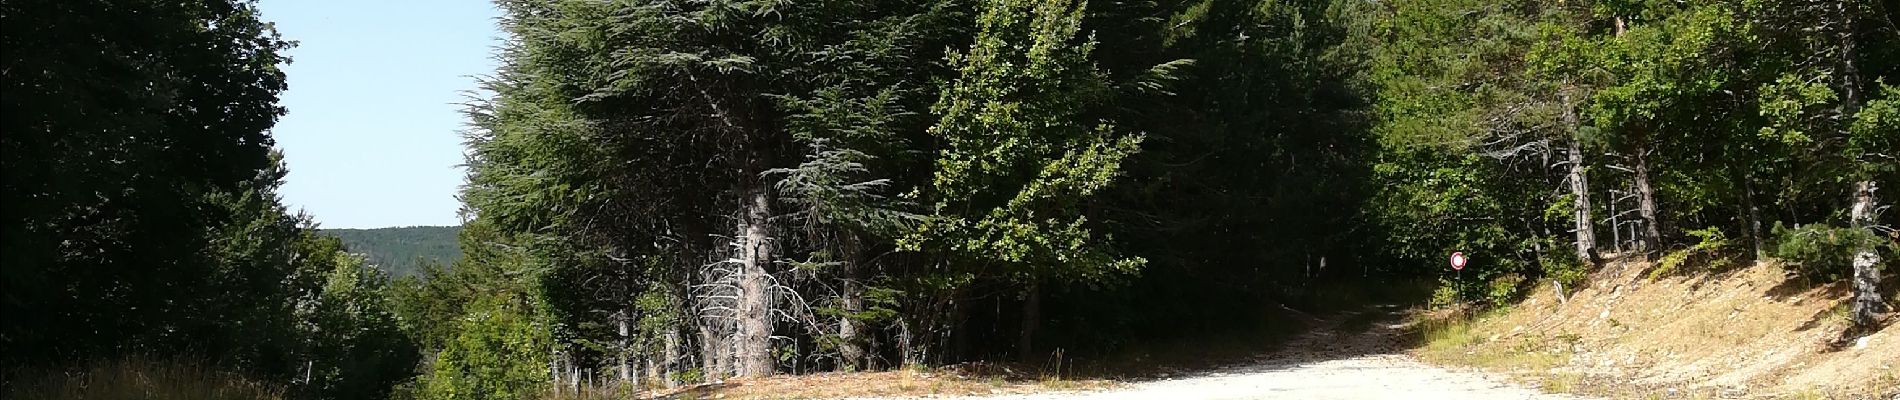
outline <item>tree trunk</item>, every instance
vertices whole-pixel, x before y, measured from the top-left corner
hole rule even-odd
[[[1752,184],[1752,174],[1743,174],[1743,204],[1746,209],[1747,226],[1746,230],[1751,241],[1753,260],[1760,260],[1764,256],[1765,246],[1759,207],[1755,199],[1755,191]]]
[[[947,349],[942,352],[944,359],[949,362],[983,358],[983,355],[972,356],[970,340],[973,335],[969,330],[969,314],[975,305],[973,300],[964,300],[966,288],[957,288],[949,292],[947,304],[948,310],[946,324],[949,328],[949,337],[950,343]],[[996,300],[1000,312],[1000,295]],[[995,324],[990,325],[994,330]]]
[[[774,258],[770,217],[771,213],[769,189],[758,183],[748,183],[745,192],[740,240],[740,260],[742,264],[742,274],[740,280],[740,333],[737,354],[741,375],[751,377],[770,376],[776,371],[770,340],[773,330],[773,319],[771,314],[773,285],[767,268]]]
[[[909,367],[921,364],[920,357],[916,357],[916,342],[912,327],[912,323],[909,318],[899,317],[898,321],[898,326],[899,330],[897,339],[900,352],[900,359],[901,367]]]
[[[1879,292],[1879,272],[1880,257],[1876,248],[1878,241],[1877,237],[1857,245],[1853,260],[1853,304],[1851,312],[1854,325],[1861,327],[1873,327],[1885,307]],[[1855,30],[1858,26],[1856,19],[1859,10],[1850,9],[1852,2],[1835,3],[1839,17],[1835,26],[1839,50],[1838,54],[1841,72],[1838,77],[1842,96],[1838,111],[1841,118],[1851,118],[1857,114],[1861,105],[1859,71],[1855,63],[1856,49]],[[1858,230],[1871,230],[1876,224],[1875,218],[1878,204],[1875,195],[1877,188],[1873,180],[1863,180],[1856,183],[1850,216],[1851,226]],[[1845,124],[1841,124],[1841,137],[1852,137]]]
[[[617,332],[619,341],[618,346],[619,377],[622,383],[627,384],[632,387],[638,387],[638,383],[634,380],[638,373],[634,369],[631,346],[633,310],[633,306],[630,304],[624,307],[618,322]]]
[[[664,360],[660,362],[660,377],[666,388],[670,389],[677,386],[676,373],[680,371],[683,355],[681,351],[681,336],[679,328],[669,328],[664,337]]]
[[[1635,188],[1638,195],[1639,214],[1643,222],[1644,228],[1639,247],[1647,259],[1653,259],[1654,253],[1661,250],[1660,227],[1654,193],[1649,174],[1647,159],[1650,148],[1646,131],[1639,127],[1629,139],[1633,142],[1634,172]],[[1621,36],[1627,28],[1627,21],[1621,16],[1616,16],[1615,21],[1615,36]]]
[[[1877,239],[1861,242],[1856,250],[1852,263],[1854,276],[1852,287],[1854,298],[1851,312],[1853,321],[1857,326],[1866,327],[1874,326],[1879,313],[1884,312],[1884,306],[1879,289],[1880,273],[1879,269],[1880,257],[1876,249]],[[1850,214],[1853,229],[1870,230],[1876,223],[1874,219],[1877,206],[1875,195],[1876,185],[1870,180],[1856,183],[1853,205]]]
[[[1588,180],[1586,166],[1577,132],[1578,123],[1574,108],[1571,104],[1569,93],[1565,92],[1562,100],[1565,104],[1564,121],[1571,132],[1571,136],[1567,142],[1568,158],[1570,165],[1568,180],[1571,193],[1574,197],[1573,203],[1576,257],[1580,261],[1593,265],[1598,263]]]
[[[1647,159],[1648,147],[1646,134],[1639,134],[1634,137],[1634,177],[1639,203],[1639,214],[1644,224],[1644,230],[1642,234],[1642,248],[1647,258],[1661,249],[1660,228],[1657,209],[1653,187],[1651,183]]]
[[[664,370],[664,362],[660,359],[660,355],[656,354],[648,345],[642,345],[641,359],[644,366],[642,379],[646,382],[645,385],[651,385],[663,381],[665,375]],[[645,388],[637,381],[634,390],[639,390]]]
[[[1034,339],[1040,323],[1040,308],[1041,302],[1038,283],[1032,281],[1027,288],[1022,313],[1022,322],[1018,348],[1021,361],[1026,362],[1032,361],[1035,356]]]
[[[839,321],[840,361],[839,368],[846,371],[855,371],[861,369],[864,351],[860,344],[861,324],[857,319],[859,313],[863,313],[863,289],[859,281],[862,267],[858,263],[863,258],[855,234],[847,233],[844,236],[844,255],[848,258],[842,269],[843,290],[841,304],[845,315]]]
[[[562,355],[555,346],[550,345],[550,355],[549,364],[551,383],[551,389],[557,396],[562,393],[563,384],[563,380],[565,372]]]
[[[701,354],[702,366],[705,373],[704,379],[711,380],[723,376],[727,368],[724,341],[712,326],[708,322],[703,322],[699,325],[700,330]]]
[[[566,367],[567,383],[571,393],[580,393],[581,383],[581,368],[575,364],[572,353],[568,352],[563,352],[564,361],[563,363]]]

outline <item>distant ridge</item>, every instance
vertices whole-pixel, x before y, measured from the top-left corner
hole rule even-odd
[[[411,226],[367,229],[321,229],[320,233],[340,239],[351,252],[366,254],[370,262],[395,277],[420,275],[425,260],[445,265],[460,259],[461,255],[457,238],[461,226]]]

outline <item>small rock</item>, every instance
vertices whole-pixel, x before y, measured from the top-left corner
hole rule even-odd
[[[1863,349],[1867,347],[1871,337],[1862,337],[1857,339],[1854,348],[1857,350]]]

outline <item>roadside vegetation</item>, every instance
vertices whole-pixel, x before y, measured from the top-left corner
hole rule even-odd
[[[157,361],[141,359],[100,360],[76,370],[31,370],[17,369],[6,372],[5,398],[25,400],[100,399],[192,399],[215,400],[279,400],[287,398],[282,385],[254,380],[237,374],[208,367],[201,363],[188,361]]]
[[[0,351],[9,390],[65,396],[72,390],[181,390],[180,394],[299,399],[525,399],[769,381],[794,386],[845,371],[897,378],[898,391],[964,393],[996,388],[984,375],[904,381],[970,364],[1036,372],[1002,387],[1088,386],[1122,371],[1158,370],[1187,354],[1256,352],[1323,314],[1401,299],[1492,317],[1425,323],[1423,353],[1447,362],[1549,371],[1596,356],[1600,343],[1695,343],[1643,350],[1678,354],[1727,346],[1757,346],[1772,359],[1782,343],[1887,343],[1896,243],[1890,192],[1900,177],[1900,22],[1888,1],[1224,0],[1125,2],[1073,0],[732,0],[698,1],[500,0],[498,67],[467,100],[467,169],[457,258],[396,280],[320,229],[316,217],[287,211],[276,192],[287,172],[272,139],[290,46],[249,0],[8,1],[0,4],[4,110],[0,194]],[[1880,381],[1881,358],[1841,349],[1814,361],[1849,363],[1837,370],[1774,367],[1778,384],[1845,378],[1851,391]],[[1562,308],[1642,294],[1650,314]],[[1522,331],[1490,325],[1554,308],[1570,316]],[[1551,390],[1591,387],[1596,369],[1549,375]],[[1470,257],[1462,271],[1445,267],[1454,250]]]
[[[1767,262],[1717,272],[1653,277],[1657,264],[1615,263],[1561,299],[1548,287],[1536,287],[1521,303],[1479,311],[1448,309],[1419,315],[1415,325],[1418,356],[1434,363],[1474,367],[1509,374],[1552,391],[1626,398],[1728,398],[1743,397],[1839,399],[1874,398],[1900,393],[1900,338],[1890,326],[1872,330],[1856,328],[1849,310],[1853,300],[1845,283],[1816,283],[1797,275],[1788,275],[1785,263]]]

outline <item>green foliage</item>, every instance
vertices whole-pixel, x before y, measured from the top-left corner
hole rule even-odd
[[[8,367],[81,369],[86,361],[141,358],[200,360],[205,367],[135,362],[91,369],[75,377],[82,387],[59,397],[272,398],[378,398],[412,373],[417,354],[384,306],[382,280],[330,238],[315,235],[310,217],[290,214],[277,198],[286,171],[267,131],[284,110],[275,103],[285,86],[280,52],[290,47],[258,14],[251,1],[135,2],[104,3],[10,2],[3,9],[6,71],[36,71],[4,83],[4,190],[0,190],[5,223],[0,235],[7,323],[0,333],[0,350]],[[211,369],[288,385],[281,388],[230,384]],[[128,383],[130,374],[148,374]]]
[[[1463,282],[1455,281],[1449,278],[1441,278],[1438,284],[1429,297],[1427,304],[1432,307],[1448,307],[1460,304],[1464,301]]]
[[[454,337],[456,323],[466,306],[487,286],[472,263],[461,263],[458,268],[427,264],[420,275],[398,278],[390,283],[389,292],[392,311],[402,323],[402,328],[424,349],[441,349],[448,338]]]
[[[1864,229],[1844,228],[1821,224],[1812,224],[1789,228],[1777,224],[1773,230],[1776,241],[1770,255],[1782,260],[1791,275],[1823,282],[1842,281],[1852,276],[1852,259],[1862,246],[1873,246],[1879,251],[1891,254],[1896,249],[1871,231]]]
[[[1362,17],[1365,31],[1355,30],[1347,40],[1381,43],[1364,51],[1374,122],[1372,132],[1380,147],[1371,161],[1373,190],[1365,212],[1387,237],[1382,251],[1412,273],[1454,275],[1443,261],[1452,251],[1463,251],[1473,261],[1460,275],[1475,282],[1489,282],[1510,274],[1533,273],[1548,228],[1568,216],[1547,211],[1566,207],[1571,198],[1553,194],[1552,170],[1543,167],[1549,144],[1572,139],[1557,117],[1564,99],[1556,95],[1568,73],[1553,65],[1549,50],[1533,52],[1533,46],[1544,46],[1552,32],[1567,32],[1567,25],[1541,23],[1562,8],[1541,10],[1512,3],[1404,1]],[[1449,286],[1460,292],[1455,298],[1493,298],[1486,285],[1468,285],[1461,281]]]
[[[589,0],[503,0],[501,67],[469,104],[467,226],[317,232],[309,217],[288,214],[275,193],[286,171],[270,150],[285,43],[242,1],[6,4],[4,69],[32,74],[4,82],[3,311],[0,346],[8,366],[41,367],[142,354],[184,354],[280,383],[293,398],[383,398],[523,398],[546,389],[550,357],[593,366],[660,357],[659,343],[727,349],[726,336],[772,337],[750,358],[803,367],[851,365],[843,350],[867,345],[871,360],[946,363],[1018,351],[1006,335],[1061,340],[1060,347],[1103,351],[1146,340],[1267,325],[1231,312],[1264,304],[1311,304],[1318,310],[1358,300],[1333,285],[1437,280],[1432,303],[1505,306],[1533,281],[1576,284],[1591,272],[1569,244],[1582,195],[1592,198],[1596,238],[1624,233],[1639,168],[1652,188],[1664,253],[1653,275],[1724,266],[1743,244],[1764,242],[1756,227],[1809,220],[1801,229],[1776,228],[1774,252],[1800,274],[1836,280],[1851,249],[1882,241],[1873,231],[1829,228],[1850,185],[1869,180],[1893,188],[1900,123],[1900,43],[1872,2],[1819,3],[1787,0],[1573,3],[1527,0],[1082,2],[1073,0],[608,2]],[[730,373],[694,356],[666,359],[672,376],[694,381]],[[738,304],[741,274],[755,285],[773,311]],[[1572,191],[1568,149],[1575,148],[1589,180]],[[1443,266],[1452,250],[1472,260],[1462,273]]]
[[[1744,23],[1726,3],[1644,4],[1640,11],[1655,22],[1634,25],[1621,34],[1600,38],[1595,56],[1582,62],[1609,79],[1593,95],[1588,111],[1598,127],[1622,134],[1640,134],[1643,129],[1672,128],[1688,131],[1692,127],[1676,125],[1696,120],[1692,113],[1720,104],[1704,101],[1709,96],[1732,85],[1727,81],[1740,75],[1729,69],[1730,54],[1751,45]]]
[[[1542,267],[1542,273],[1546,276],[1567,288],[1574,288],[1588,278],[1591,266],[1578,259],[1575,254],[1567,251],[1552,251],[1547,253],[1539,260]],[[1563,246],[1554,246],[1554,247],[1568,249]]]
[[[426,367],[427,373],[419,379],[418,399],[517,399],[534,397],[545,391],[549,379],[547,351],[553,344],[547,327],[539,323],[533,310],[511,299],[482,298],[467,306],[469,310],[459,320],[455,335]]]
[[[1134,271],[1144,260],[1116,257],[1091,234],[1081,204],[1115,180],[1123,159],[1136,151],[1142,136],[1116,133],[1109,121],[1076,122],[1105,95],[1105,83],[1088,59],[1096,43],[1078,36],[1085,5],[1066,1],[995,0],[980,4],[975,41],[967,52],[950,56],[949,63],[960,71],[930,110],[942,118],[929,131],[947,144],[939,153],[928,196],[934,215],[919,226],[906,247],[915,250],[936,246],[979,263],[1001,263],[1012,280],[1031,282],[1051,278],[1096,282]]]
[[[416,226],[366,229],[321,229],[322,234],[339,238],[350,251],[365,255],[370,264],[397,278],[422,275],[425,264],[432,263],[443,265],[453,264],[462,257],[457,238],[461,228],[457,226]]]
[[[1507,306],[1526,288],[1526,279],[1523,275],[1515,274],[1506,274],[1492,279],[1486,283],[1485,299],[1491,304],[1497,306]]]
[[[1690,247],[1669,252],[1658,260],[1655,267],[1649,272],[1649,277],[1653,279],[1670,274],[1683,272],[1680,267],[1691,264],[1699,266],[1707,270],[1718,271],[1730,265],[1734,243],[1718,228],[1710,227],[1685,232],[1690,236],[1696,238],[1698,242]]]
[[[284,85],[279,52],[289,47],[246,1],[70,3],[66,2],[9,2],[2,13],[6,51],[0,62],[6,71],[36,71],[0,83],[2,161],[0,167],[0,287],[7,324],[0,328],[0,352],[8,363],[58,363],[150,353],[168,355],[188,352],[274,374],[288,372],[288,362],[275,357],[291,345],[282,342],[287,291],[279,285],[291,267],[283,246],[297,226],[275,203],[276,169],[267,130],[282,112],[275,102]]]
[[[1845,156],[1851,159],[1861,161],[1858,165],[1861,176],[1884,177],[1889,185],[1900,184],[1900,164],[1895,158],[1894,149],[1900,148],[1900,86],[1895,86],[1884,80],[1877,83],[1878,91],[1859,109],[1849,127],[1850,134],[1845,145]]]
[[[1805,77],[1792,74],[1783,75],[1771,83],[1765,84],[1761,87],[1760,113],[1770,121],[1771,125],[1761,128],[1760,135],[1791,145],[1809,145],[1815,140],[1804,126],[1812,125],[1802,120],[1818,113],[1819,109],[1837,100],[1837,95],[1825,82],[1831,79],[1826,72],[1813,77]]]
[[[396,383],[410,379],[419,357],[415,344],[401,330],[395,315],[389,311],[387,281],[384,273],[370,266],[362,258],[337,250],[332,270],[322,272],[322,286],[316,296],[299,302],[296,308],[310,360],[305,366],[307,379],[300,388],[318,398],[385,398]]]

